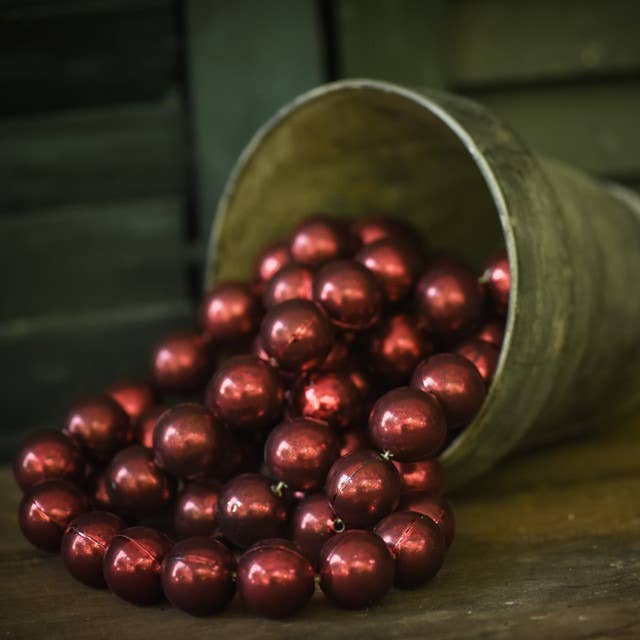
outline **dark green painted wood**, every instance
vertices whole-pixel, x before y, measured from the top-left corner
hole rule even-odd
[[[484,91],[480,89],[469,92],[474,99],[488,107],[494,114],[503,119],[534,149],[545,155],[562,160],[577,167],[599,174],[614,176],[640,175],[640,127],[637,122],[640,111],[640,82],[611,80],[605,83],[590,85],[567,85],[539,88],[534,86],[494,91]]]
[[[50,5],[0,10],[0,84],[2,88],[0,115],[10,115],[49,111],[53,109],[108,104],[120,101],[145,100],[161,96],[177,81],[177,43],[172,2],[167,0],[161,3],[134,4],[126,9],[118,3],[113,7],[103,2],[91,7],[92,11],[75,10],[82,2],[66,3],[55,11],[47,10]]]
[[[257,128],[281,106],[300,92],[321,83],[324,79],[322,64],[323,56],[319,15],[315,0],[280,0],[276,3],[248,0],[237,2],[233,0],[186,0],[187,29],[186,38],[193,109],[192,117],[196,140],[199,186],[199,216],[201,242],[206,238],[220,191],[235,160]]]
[[[7,375],[3,376],[0,395],[4,415],[0,429],[0,457],[5,459],[10,455],[15,444],[26,431],[41,427],[58,427],[70,402],[83,394],[99,392],[112,381],[122,378],[142,378],[148,374],[150,354],[155,342],[167,332],[179,328],[192,326],[191,305],[183,300],[166,297],[159,302],[80,313],[60,314],[33,320],[0,324],[0,360]]]
[[[640,4],[635,0],[528,0],[515,2],[508,0],[459,0],[450,2],[451,28],[448,49],[452,84],[460,86],[480,86],[489,84],[553,80],[558,81],[578,77],[599,77],[640,72],[640,39],[637,34],[640,23]]]
[[[61,313],[70,314],[76,312],[155,302],[164,299],[181,299],[186,297],[186,259],[183,240],[182,198],[174,197],[61,208],[0,219],[0,270],[6,275],[3,295],[0,301],[0,317],[3,321]]]
[[[107,200],[180,192],[184,189],[186,157],[182,110],[174,91],[159,101],[96,109],[71,111],[0,121],[0,215],[23,209],[37,210],[52,205]]]
[[[359,0],[336,0],[336,12],[340,77],[363,77],[387,80],[402,84],[438,87],[446,84],[448,44],[446,40],[447,4],[446,0],[398,0],[391,2],[363,2]]]

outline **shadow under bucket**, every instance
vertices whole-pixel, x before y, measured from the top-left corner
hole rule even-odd
[[[430,90],[421,92],[370,80],[350,80],[324,86],[303,95],[282,110],[256,134],[239,159],[220,200],[210,240],[205,279],[207,289],[219,278],[248,278],[254,256],[266,242],[284,238],[299,220],[318,211],[351,218],[375,211],[387,212],[416,226],[431,249],[454,251],[477,268],[498,247],[506,245],[511,266],[512,288],[505,338],[496,374],[485,401],[475,420],[441,456],[453,488],[478,475],[511,451],[564,438],[612,420],[640,406],[640,201],[633,193],[614,185],[606,185],[561,163],[537,157],[504,125],[473,101]]]

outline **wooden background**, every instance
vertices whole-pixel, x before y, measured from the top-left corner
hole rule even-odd
[[[343,77],[365,76],[414,85],[434,85],[474,97],[508,121],[534,149],[640,189],[640,4],[632,0],[324,0],[175,0],[0,0],[0,261],[3,289],[0,305],[0,360],[4,364],[0,456],[8,459],[22,434],[37,427],[58,425],[70,399],[100,389],[117,377],[145,375],[151,346],[165,331],[191,322],[199,293],[202,250],[218,195],[235,158],[256,128],[282,104],[319,83]]]

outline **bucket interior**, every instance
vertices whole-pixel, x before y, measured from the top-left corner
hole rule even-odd
[[[445,120],[434,113],[418,94],[386,90],[377,86],[358,86],[309,94],[283,110],[257,134],[243,154],[222,198],[211,242],[206,277],[207,287],[220,278],[244,278],[249,277],[253,258],[265,243],[285,238],[297,221],[313,213],[326,213],[342,217],[358,217],[374,211],[410,222],[420,233],[431,251],[446,250],[459,255],[477,269],[492,252],[504,245],[499,216],[489,188],[470,151]]]

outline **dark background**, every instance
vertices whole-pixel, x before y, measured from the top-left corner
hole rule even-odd
[[[151,347],[167,330],[191,323],[199,294],[203,248],[221,188],[238,153],[261,123],[297,94],[320,83],[344,77],[374,77],[416,86],[431,85],[472,96],[509,122],[534,149],[640,189],[640,3],[633,0],[378,0],[238,0],[19,0],[0,0],[0,253],[3,287],[0,316],[1,399],[0,456],[7,458],[24,432],[40,426],[58,426],[68,403],[79,394],[98,391],[115,378],[144,376]]]

